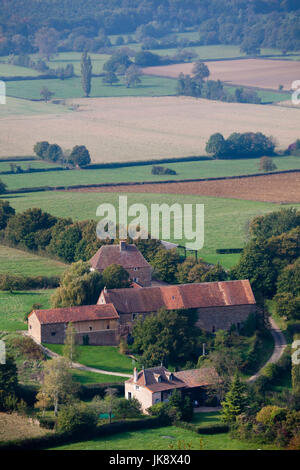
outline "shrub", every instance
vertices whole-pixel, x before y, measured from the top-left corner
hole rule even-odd
[[[97,423],[98,419],[97,414],[89,407],[85,404],[81,402],[77,403],[72,403],[68,405],[63,406],[60,411],[58,415],[57,422],[57,428],[58,432],[63,432],[75,434],[90,432],[96,430]]]
[[[153,166],[152,169],[151,173],[154,175],[163,175],[165,174],[176,175],[176,171],[168,168],[166,168],[162,166]]]

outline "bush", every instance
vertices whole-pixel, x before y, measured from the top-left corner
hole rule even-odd
[[[87,405],[81,402],[77,403],[72,403],[68,405],[63,406],[59,412],[56,425],[58,432],[66,433],[70,433],[74,435],[87,432],[89,433],[95,431],[96,429],[98,418],[97,414]]]
[[[176,171],[168,168],[166,168],[162,166],[153,166],[152,169],[151,173],[154,175],[164,175],[166,174],[175,175],[177,174]]]

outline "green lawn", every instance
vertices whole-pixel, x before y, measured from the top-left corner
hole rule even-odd
[[[120,354],[118,348],[113,346],[86,346],[80,345],[78,348],[79,355],[76,361],[87,366],[114,372],[128,373],[128,374],[132,373],[133,367],[132,359],[124,355]],[[63,345],[45,344],[46,347],[59,354],[62,354],[63,349]],[[119,377],[117,381],[120,381]]]
[[[178,449],[178,441],[181,441],[181,445],[192,443],[191,450],[255,450],[259,449],[268,450],[276,450],[275,445],[263,445],[250,442],[233,439],[228,434],[204,435],[200,435],[194,432],[171,426],[156,429],[142,430],[134,432],[126,432],[105,438],[97,439],[63,446],[54,448],[57,450],[169,450],[171,445]]]
[[[176,80],[165,78],[146,76],[142,76],[140,84],[135,87],[127,88],[124,83],[118,83],[111,86],[102,83],[101,77],[96,77],[92,78],[92,84],[91,97],[112,97],[135,96],[167,96],[176,94]],[[52,79],[15,81],[7,82],[7,95],[18,98],[33,99],[41,99],[40,92],[42,87],[47,87],[50,91],[54,93],[54,98],[59,98],[63,99],[72,98],[82,98],[84,94],[82,89],[81,80],[78,76],[67,80]]]
[[[243,247],[247,238],[247,225],[254,216],[280,209],[279,204],[223,198],[182,195],[154,194],[130,193],[128,197],[128,205],[135,203],[143,203],[150,209],[150,203],[166,203],[172,205],[173,203],[204,204],[205,216],[205,233],[204,248],[198,253],[207,261],[213,263],[219,262],[226,267],[234,265],[239,259],[239,254],[221,255],[216,253],[216,248],[232,248]],[[28,193],[9,196],[5,197],[17,211],[23,211],[30,207],[39,207],[43,210],[60,217],[70,217],[76,220],[96,219],[96,208],[103,203],[111,203],[118,207],[119,197],[117,193],[98,193],[54,192]],[[298,203],[290,206],[299,207]]]
[[[33,169],[45,169],[57,167],[61,166],[57,163],[53,163],[42,161],[37,160],[23,161],[14,160],[12,159],[8,162],[2,162],[0,158],[0,172],[9,171],[11,171],[11,164],[17,165],[17,166],[21,167],[22,170],[26,171],[29,167]],[[17,175],[22,175],[23,177],[23,174],[19,174]]]
[[[74,380],[77,382],[81,384],[88,384],[111,383],[118,383],[123,382],[127,379],[124,377],[120,377],[112,375],[100,374],[92,372],[79,370],[71,369],[72,375]]]
[[[66,264],[44,257],[39,256],[23,251],[8,247],[4,245],[0,245],[0,273],[6,273],[29,276],[58,276],[63,273],[67,266]]]
[[[33,304],[38,303],[42,305],[42,308],[50,308],[50,297],[53,293],[53,290],[48,290],[29,291],[19,291],[12,294],[7,292],[0,291],[0,331],[6,331],[27,330],[27,323],[25,323],[23,319],[25,314],[31,310]]]
[[[218,412],[202,412],[200,413],[194,413],[194,415],[192,421],[193,424],[206,426],[207,425],[216,424],[220,423],[220,413]]]
[[[259,159],[221,160],[212,160],[172,163],[162,165],[176,171],[177,175],[152,175],[151,171],[152,165],[107,169],[55,171],[44,173],[36,173],[4,175],[1,178],[10,190],[43,186],[63,186],[83,184],[93,184],[127,182],[156,181],[190,179],[233,176],[248,174],[259,173]],[[300,157],[290,156],[284,157],[274,157],[273,160],[276,165],[278,170],[300,169]],[[25,162],[22,166],[26,167]]]

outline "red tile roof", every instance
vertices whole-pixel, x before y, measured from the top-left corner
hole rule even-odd
[[[170,286],[146,287],[138,289],[113,289],[101,292],[104,298],[106,303],[113,303],[119,313],[135,313],[152,312],[157,311],[161,308],[166,308],[167,310],[229,306],[255,304],[255,299],[248,279],[235,281],[187,284]]]
[[[113,264],[117,264],[123,266],[125,269],[137,267],[138,268],[151,268],[150,264],[146,261],[142,254],[137,248],[134,244],[126,244],[123,250],[120,249],[120,245],[103,245],[91,259],[90,263],[93,269],[102,270],[109,266]]]
[[[179,388],[190,388],[213,385],[220,381],[220,377],[214,368],[202,367],[204,368],[181,371],[170,373],[165,367],[161,366],[142,370],[138,373],[138,377],[135,383],[133,377],[126,382],[130,383],[134,383],[139,386],[147,388],[152,392],[164,391]],[[158,382],[158,377],[161,377],[161,382]]]
[[[174,372],[174,375],[185,383],[188,388],[192,388],[202,386],[207,386],[215,384],[220,382],[220,378],[215,368],[211,367],[203,367],[199,369],[186,370],[182,371]]]
[[[78,306],[62,308],[39,310],[33,310],[29,316],[35,313],[38,319],[41,324],[61,323],[76,322],[97,320],[116,319],[120,318],[113,304],[105,304],[104,305],[100,305]]]
[[[133,377],[126,382],[130,383],[134,383],[139,386],[145,387],[153,392],[162,391],[179,388],[185,388],[185,383],[181,380],[175,377],[175,375],[171,376],[169,372],[164,366],[144,369],[138,373],[138,377],[135,383]],[[161,382],[158,382],[158,377],[161,377]]]

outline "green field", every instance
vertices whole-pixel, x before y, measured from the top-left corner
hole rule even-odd
[[[0,65],[0,77],[10,77],[14,76],[23,77],[35,77],[41,75],[41,73],[33,69],[19,66],[17,66],[10,64],[1,62]]]
[[[22,170],[26,171],[29,167],[33,169],[49,169],[61,166],[57,163],[53,163],[36,160],[26,161],[20,161],[11,159],[9,162],[2,162],[0,158],[0,172],[9,171],[11,171],[11,164],[21,167]],[[18,174],[21,175],[21,173]]]
[[[27,323],[25,323],[23,319],[25,314],[31,310],[33,304],[38,303],[42,305],[42,308],[50,308],[50,297],[53,293],[53,290],[38,290],[36,291],[20,291],[13,293],[4,292],[0,291],[0,331],[6,331],[27,330]]]
[[[286,93],[279,92],[266,90],[260,90],[256,89],[254,90],[261,99],[261,103],[264,104],[274,103],[282,101],[286,101],[290,98],[290,94]],[[238,87],[228,86],[223,87],[233,96],[234,92]],[[245,87],[241,87],[247,90],[249,88]]]
[[[104,439],[102,438],[63,446],[55,448],[55,450],[169,450],[171,445],[178,449],[178,441],[181,441],[181,445],[191,443],[192,445],[191,450],[255,450],[259,449],[264,450],[276,450],[275,445],[267,445],[254,443],[247,441],[243,441],[231,438],[228,433],[212,435],[200,435],[194,432],[172,426],[156,429],[142,430],[117,434],[113,436],[109,436]]]
[[[106,169],[56,171],[44,173],[35,173],[4,175],[0,178],[5,182],[9,190],[13,190],[23,188],[30,188],[44,186],[60,186],[128,182],[159,181],[189,179],[235,176],[246,174],[259,173],[259,159],[242,159],[238,160],[210,160],[162,164],[166,167],[176,171],[177,175],[152,175],[151,171],[152,165]],[[300,169],[300,157],[288,156],[286,157],[274,157],[273,160],[276,165],[278,170]],[[27,162],[21,165],[27,167]]]
[[[91,97],[112,97],[135,96],[167,96],[176,94],[176,81],[172,79],[146,76],[141,76],[141,84],[128,89],[124,83],[118,83],[111,86],[102,83],[101,77],[96,77],[92,78],[92,84]],[[18,98],[33,99],[41,99],[40,92],[42,87],[46,87],[55,94],[53,98],[67,99],[68,98],[80,98],[84,97],[80,78],[76,77],[67,80],[53,79],[11,81],[7,83],[7,95]]]
[[[254,216],[277,210],[281,207],[279,204],[223,198],[183,195],[153,194],[131,193],[128,197],[128,205],[135,203],[142,203],[148,207],[153,203],[166,203],[171,205],[174,203],[205,204],[205,235],[204,248],[198,253],[207,261],[213,263],[219,262],[227,268],[235,264],[239,258],[239,254],[221,255],[216,253],[216,248],[232,248],[243,247],[247,238],[247,225]],[[111,203],[118,207],[118,193],[96,193],[62,192],[27,193],[5,197],[17,211],[23,211],[31,207],[39,207],[43,210],[60,217],[70,217],[76,220],[96,219],[96,208],[103,203]],[[295,208],[300,205],[294,204]]]
[[[121,377],[112,375],[108,375],[99,373],[94,373],[94,372],[71,369],[73,379],[77,382],[83,385],[86,384],[112,383],[118,383],[123,382],[127,379],[125,377]]]
[[[0,105],[0,118],[2,118],[19,115],[27,115],[50,114],[58,114],[65,113],[70,111],[68,107],[60,105],[49,103],[39,102],[35,102],[27,100],[7,97],[6,101],[6,105]],[[27,83],[31,83],[34,81],[30,81]],[[17,81],[12,83],[18,83]]]
[[[38,256],[34,254],[16,249],[0,244],[0,273],[5,273],[28,276],[60,276],[66,268],[65,264],[61,262],[49,259],[49,258]]]
[[[113,372],[128,373],[128,374],[132,373],[133,365],[132,359],[127,356],[120,354],[119,349],[113,346],[84,346],[78,345],[78,351],[79,355],[75,361],[86,366]],[[49,349],[61,355],[63,352],[63,345],[57,344],[43,344]]]

